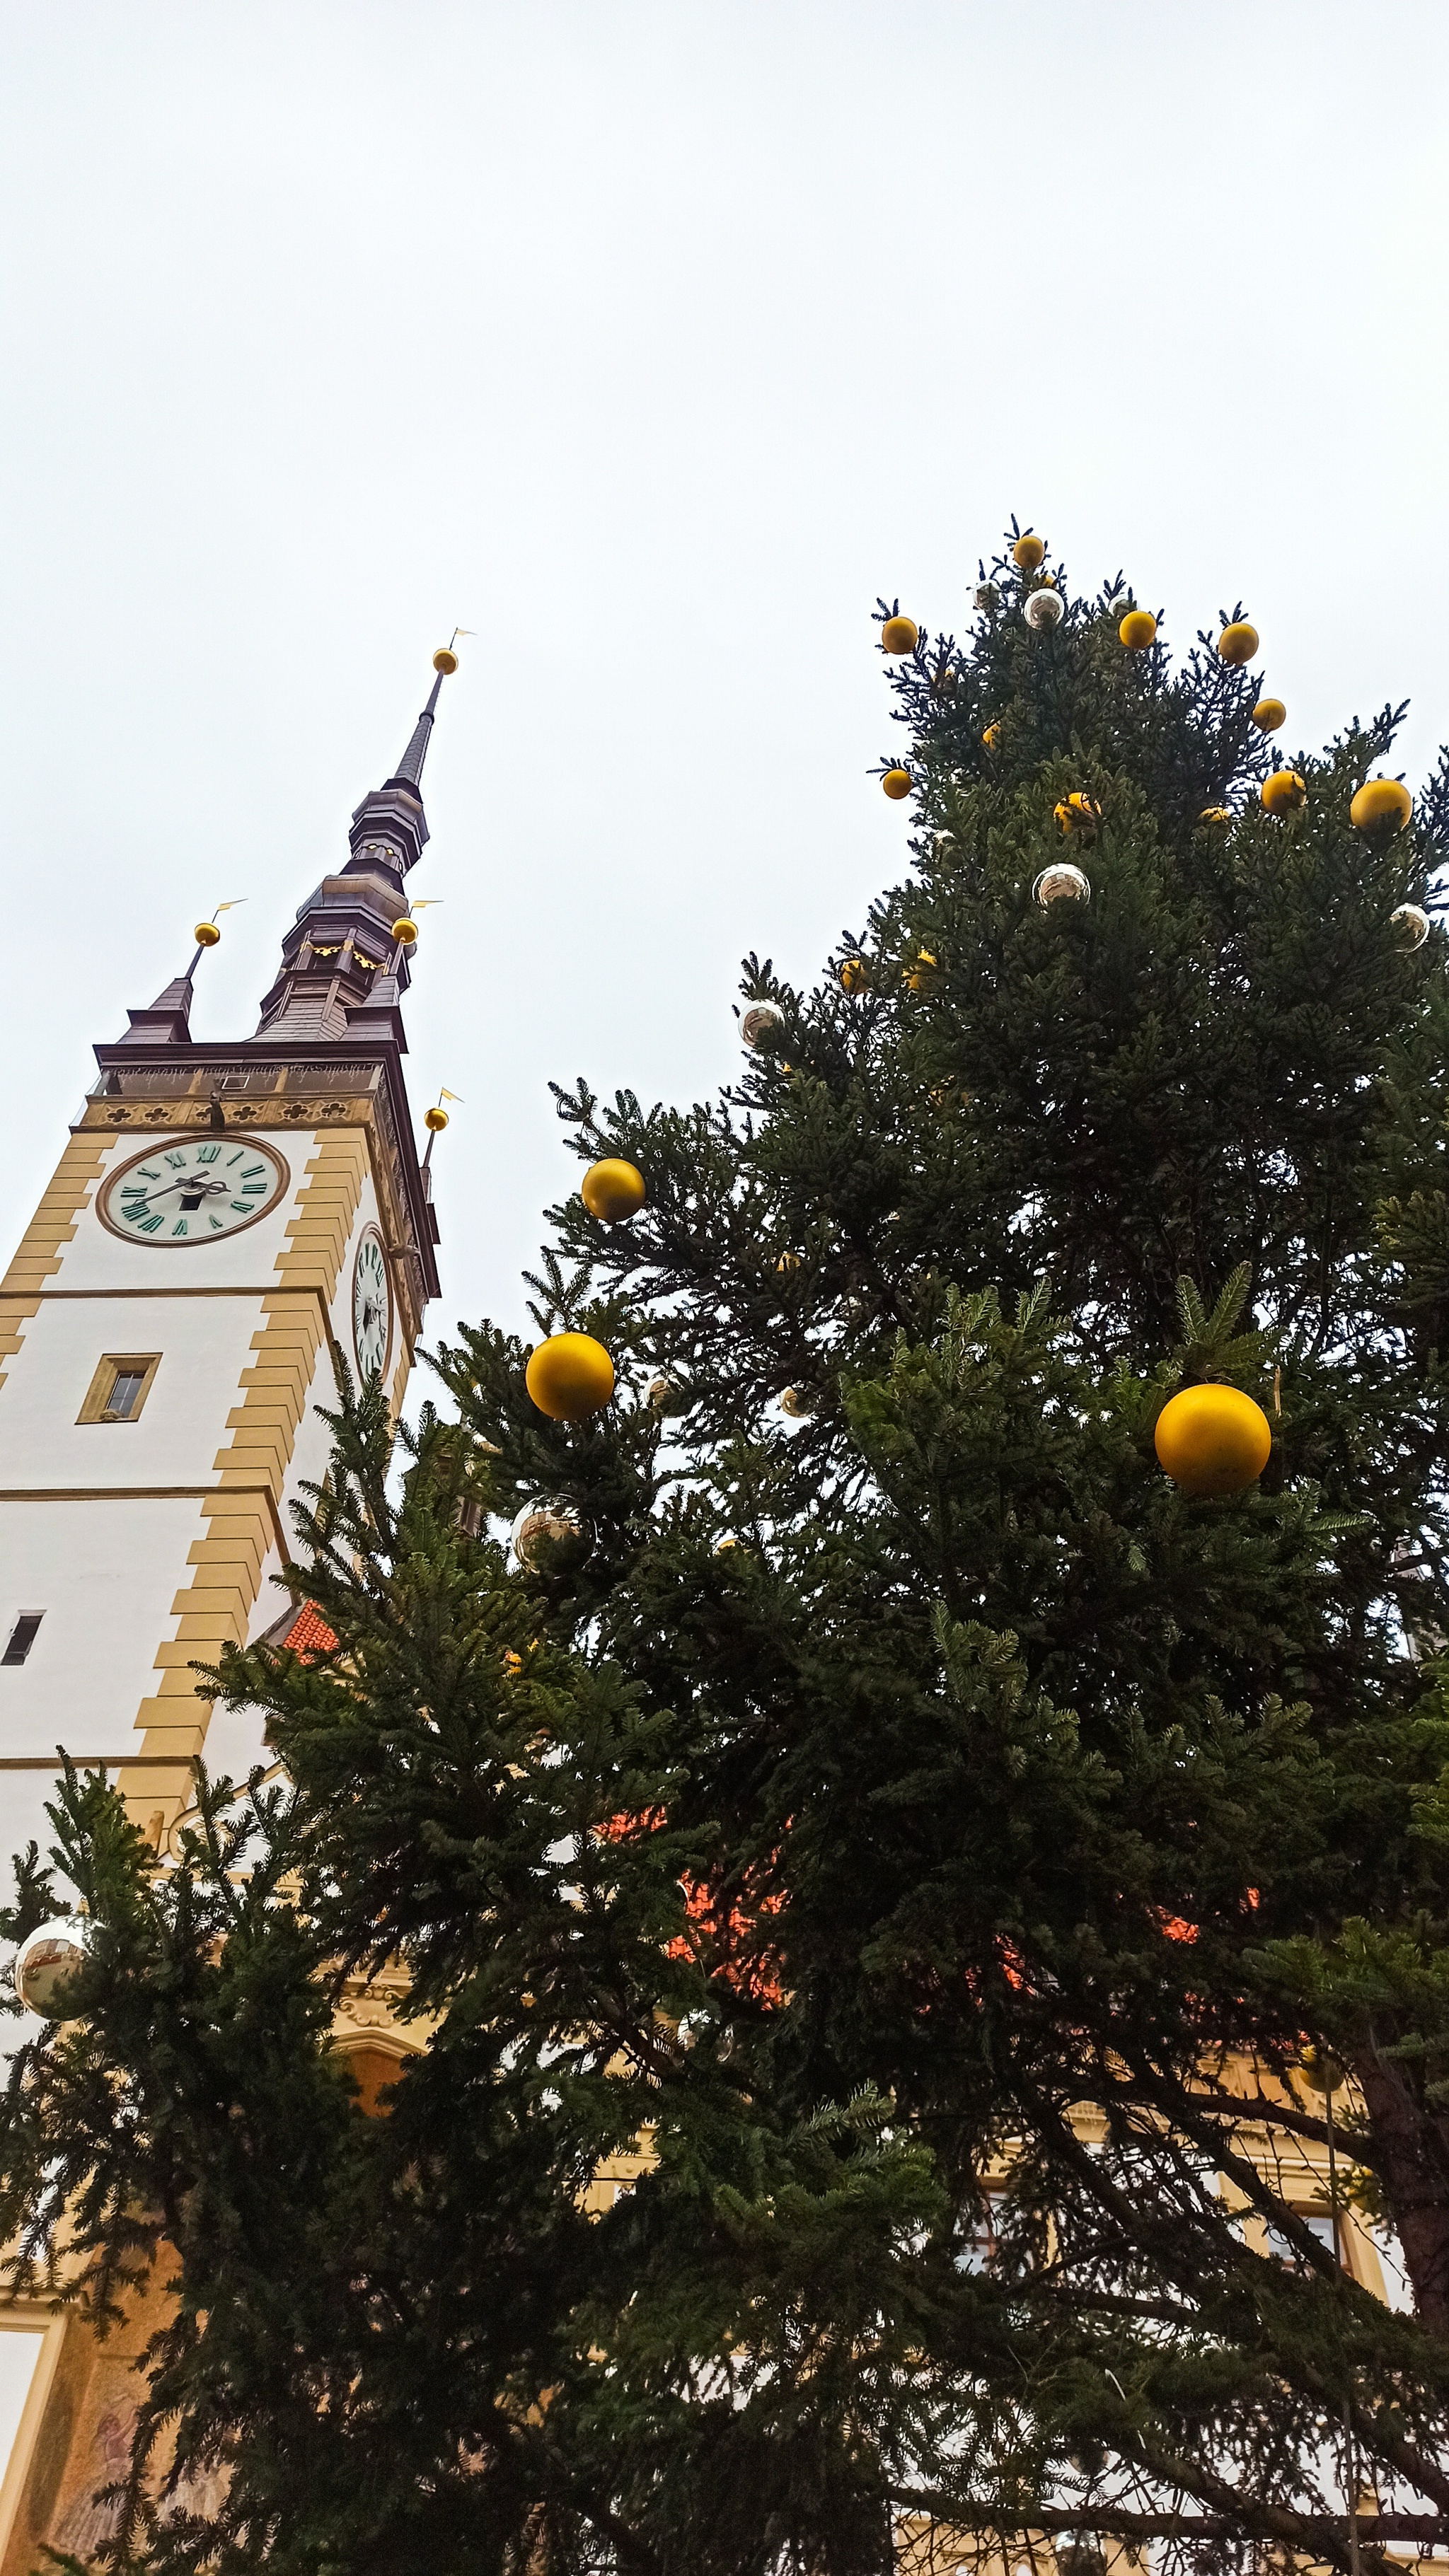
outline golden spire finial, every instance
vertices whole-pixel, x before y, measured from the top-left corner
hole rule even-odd
[[[449,676],[458,669],[458,658],[454,648],[460,637],[473,637],[474,631],[455,626],[448,645],[437,649],[432,657],[432,667],[442,676]]]
[[[449,1124],[449,1116],[442,1103],[450,1100],[460,1105],[464,1105],[461,1097],[445,1087],[440,1089],[437,1103],[424,1113],[424,1122],[429,1132],[429,1139],[423,1162],[424,1171],[428,1168],[435,1139]]]
[[[234,898],[217,904],[211,917],[195,924],[193,935],[198,945],[187,977],[193,975],[204,951],[218,944],[221,938],[218,916],[229,909],[237,908],[249,898]]]

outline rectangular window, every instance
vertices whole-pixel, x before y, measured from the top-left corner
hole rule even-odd
[[[23,1665],[27,1659],[43,1619],[43,1612],[21,1613],[12,1627],[4,1652],[0,1657],[0,1666],[11,1667]]]
[[[108,1354],[104,1355],[95,1372],[77,1420],[79,1424],[135,1422],[146,1401],[159,1364],[160,1354]]]

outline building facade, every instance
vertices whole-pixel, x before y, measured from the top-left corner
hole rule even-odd
[[[411,971],[407,878],[428,839],[420,782],[443,679],[456,665],[447,651],[398,769],[354,811],[348,856],[298,908],[253,1036],[231,1046],[196,1042],[189,1025],[197,962],[96,1052],[98,1072],[39,1207],[0,1283],[0,1788],[10,1850],[39,1830],[60,1747],[84,1765],[103,1764],[156,1848],[187,1806],[196,1759],[238,1778],[266,1756],[256,1716],[213,1709],[193,1670],[294,1615],[276,1577],[291,1555],[291,1503],[325,1472],[330,1437],[316,1410],[335,1401],[340,1362],[357,1378],[378,1371],[394,1411],[401,1402],[426,1304],[438,1291],[430,1163],[417,1144],[404,1076],[402,1002]],[[97,2347],[77,2317],[11,2311],[0,2339],[0,2380],[29,2385],[0,2493],[0,2576],[33,2567],[44,2543],[86,2555],[102,2538],[89,2497],[125,2457],[133,2399],[126,2336]],[[392,2042],[383,1998],[357,1998],[340,2034],[373,2089]]]

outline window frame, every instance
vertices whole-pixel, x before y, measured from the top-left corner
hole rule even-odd
[[[77,1419],[77,1426],[89,1425],[130,1426],[139,1419],[147,1401],[162,1357],[162,1353],[123,1353],[109,1352],[102,1355],[93,1375]],[[126,1415],[109,1410],[109,1400],[114,1391],[116,1380],[123,1375],[139,1375],[142,1382],[134,1404]]]

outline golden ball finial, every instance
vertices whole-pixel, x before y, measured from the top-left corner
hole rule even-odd
[[[393,922],[391,934],[396,945],[405,949],[410,948],[416,942],[418,935],[418,925],[412,917],[406,915]]]
[[[452,675],[458,669],[458,657],[450,647],[440,647],[432,657],[432,666],[436,672],[445,676]]]
[[[220,942],[221,932],[217,924],[211,921],[206,921],[195,924],[193,935],[199,948],[211,948]]]
[[[449,1123],[449,1113],[440,1106],[432,1106],[427,1109],[424,1116],[425,1126],[433,1133],[441,1133]]]

